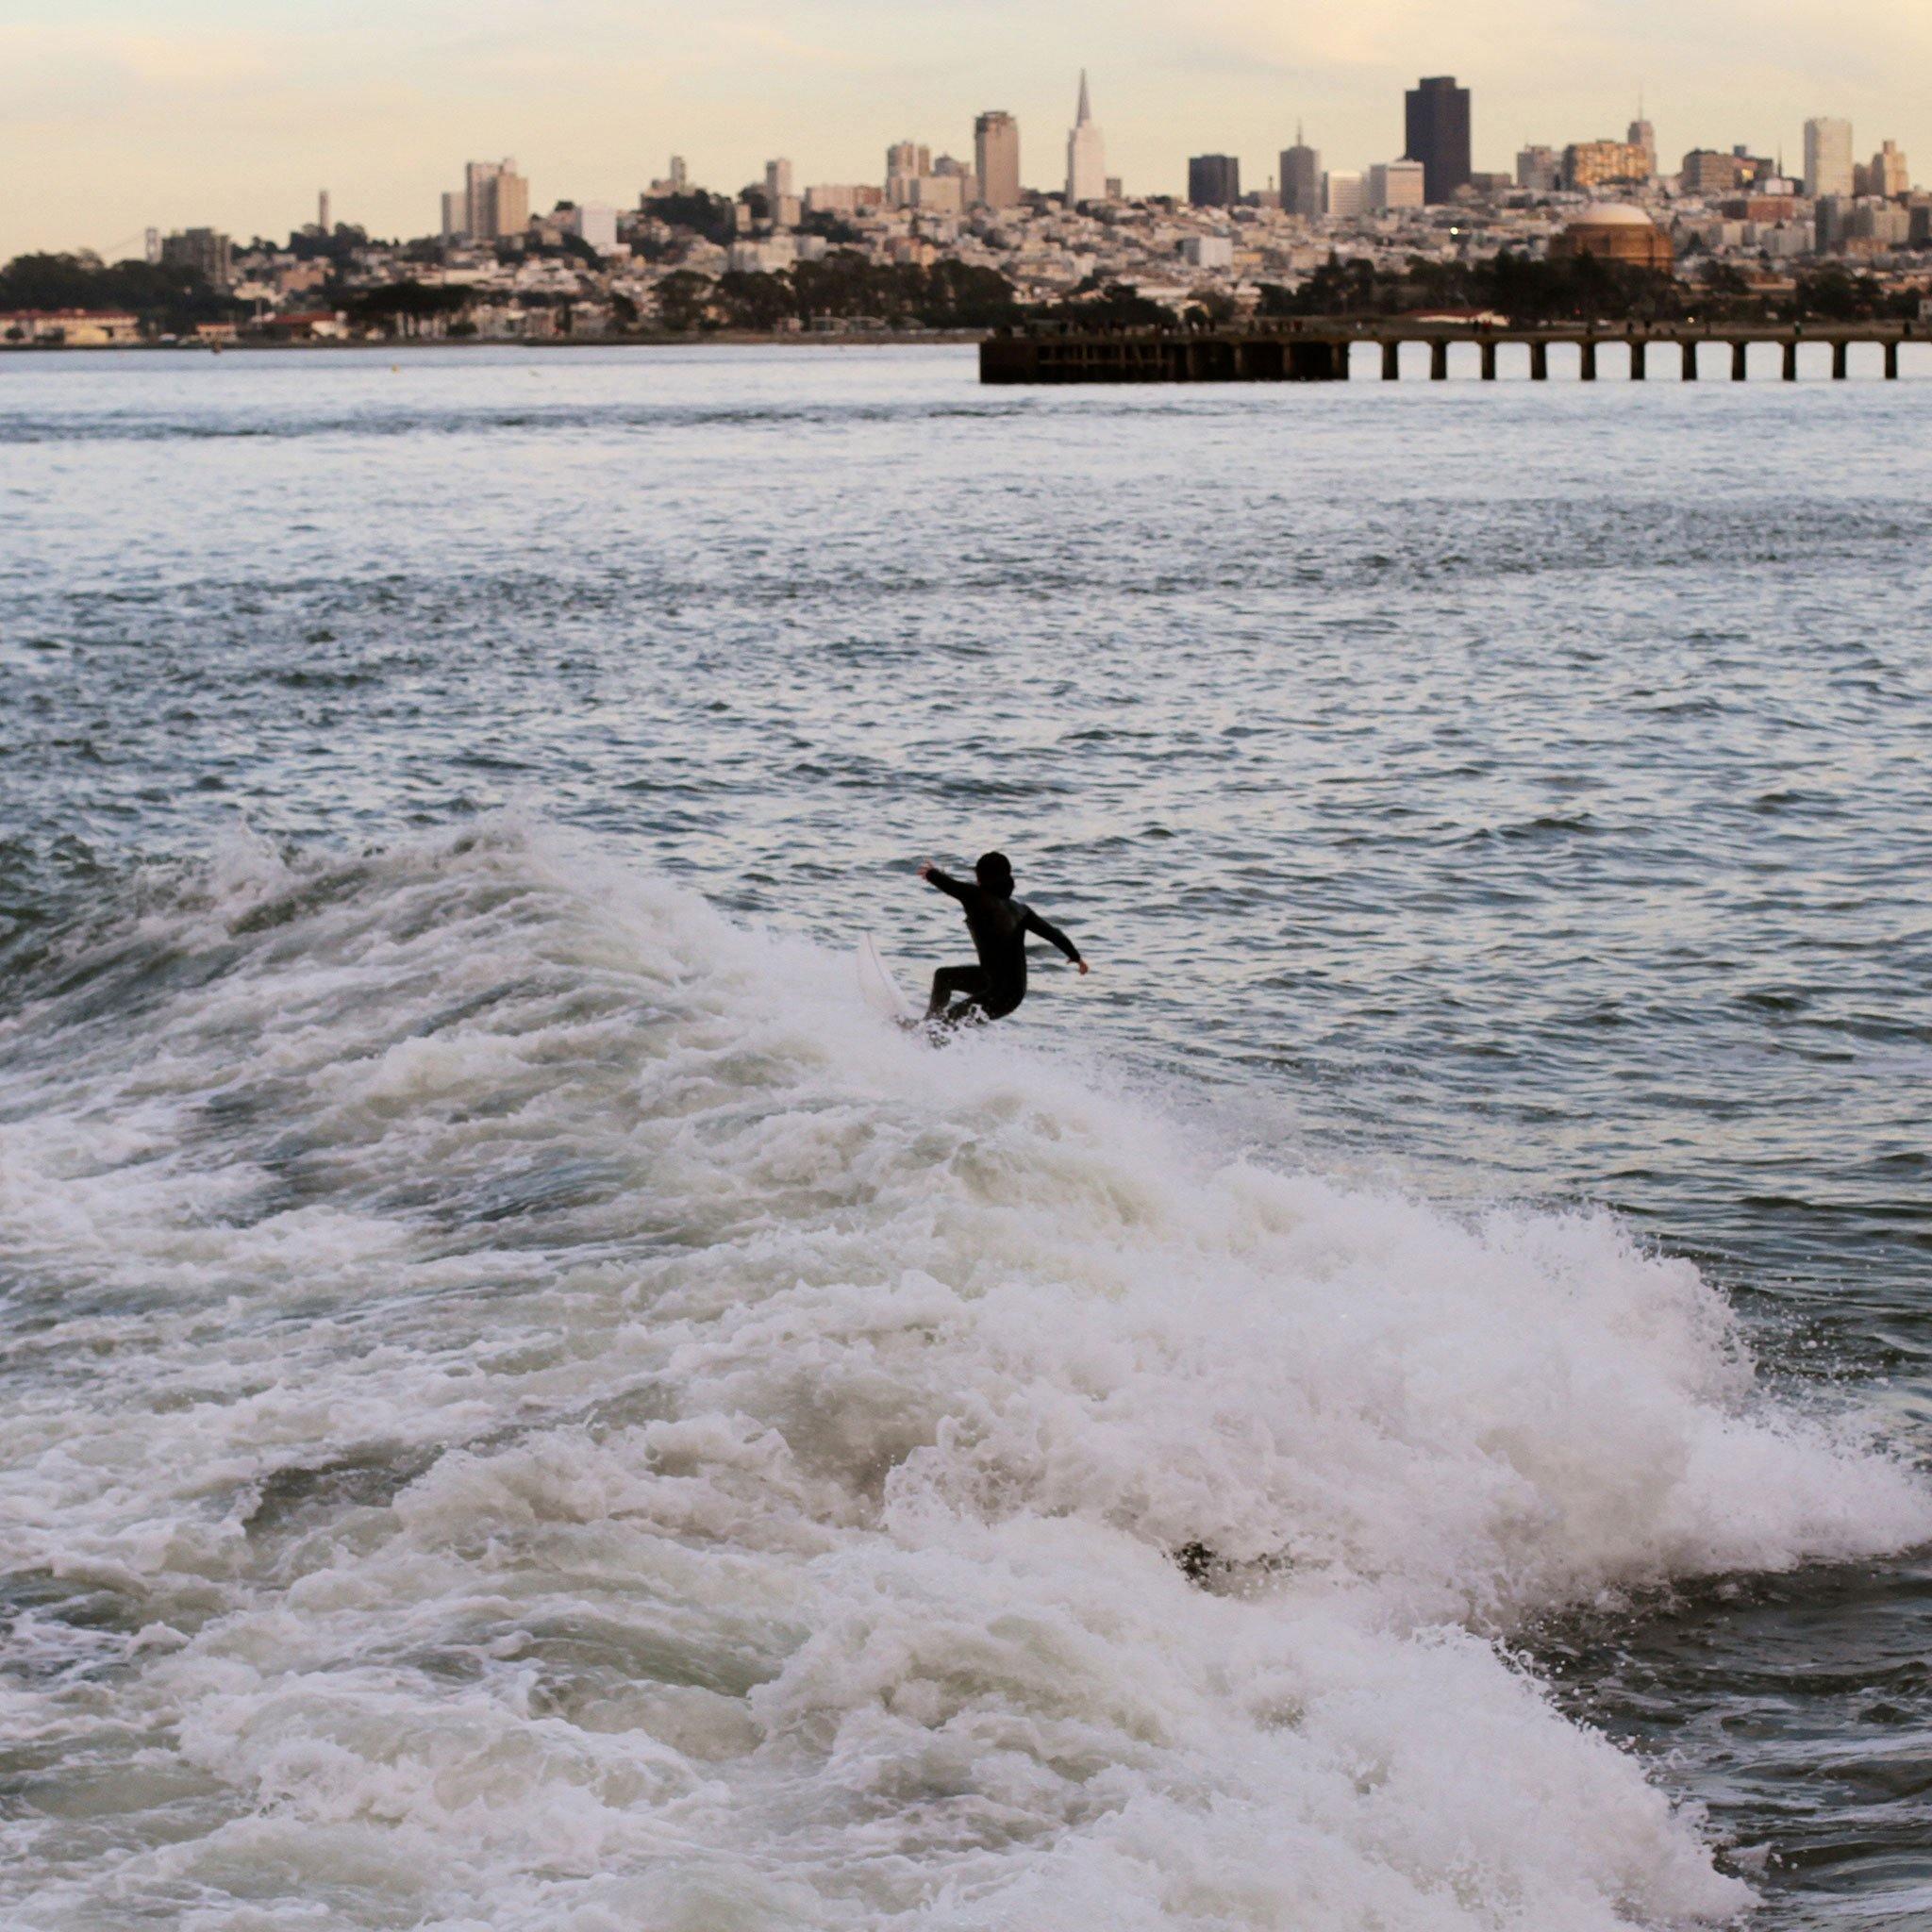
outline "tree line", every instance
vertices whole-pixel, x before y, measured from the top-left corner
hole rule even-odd
[[[1432,309],[1491,311],[1520,325],[1567,321],[1906,320],[1917,315],[1917,296],[1835,264],[1801,273],[1790,292],[1757,291],[1736,266],[1709,259],[1677,274],[1588,257],[1541,260],[1507,250],[1490,258],[1446,262],[1416,257],[1391,267],[1333,254],[1297,286],[1262,285],[1257,313],[1270,318],[1375,318]],[[620,290],[610,297],[621,330],[687,335],[734,331],[760,333],[824,323],[972,331],[1038,321],[1116,328],[1222,324],[1239,313],[1233,296],[1223,288],[1199,288],[1181,316],[1126,285],[1091,276],[1068,296],[1046,304],[1024,304],[995,269],[946,259],[928,265],[874,263],[853,249],[835,248],[821,259],[773,272],[669,272],[655,284],[655,319]],[[30,254],[0,267],[0,310],[81,308],[130,311],[152,332],[187,334],[199,323],[241,321],[248,310],[188,268],[130,260],[109,265],[85,255]],[[360,232],[339,229],[334,237],[309,237],[310,252],[330,261],[331,280],[312,300],[343,310],[363,329],[397,331],[407,318],[466,334],[475,291],[408,278],[367,288],[348,288],[339,278]],[[579,298],[559,295],[543,299],[567,308]]]

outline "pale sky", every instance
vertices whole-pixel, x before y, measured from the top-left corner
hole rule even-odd
[[[1299,119],[1328,167],[1352,170],[1402,152],[1402,91],[1423,74],[1451,73],[1474,91],[1475,167],[1507,170],[1521,143],[1622,136],[1642,92],[1667,169],[1690,146],[1743,143],[1798,163],[1807,115],[1848,115],[1861,159],[1889,136],[1903,145],[1920,182],[1932,181],[1932,4],[1849,13],[1812,0],[1377,0],[1318,7],[1309,0],[719,0],[685,7],[630,0],[9,0],[0,13],[0,259],[34,247],[138,254],[142,230],[200,225],[278,237],[313,216],[316,189],[330,188],[335,215],[385,236],[430,234],[467,158],[517,158],[540,209],[562,198],[627,206],[677,151],[701,184],[733,193],[776,155],[793,160],[796,183],[882,179],[887,142],[908,137],[970,158],[974,113],[1001,107],[1019,116],[1026,185],[1058,187],[1080,66],[1088,66],[1109,167],[1131,193],[1182,191],[1190,153],[1236,153],[1245,187],[1265,186]]]

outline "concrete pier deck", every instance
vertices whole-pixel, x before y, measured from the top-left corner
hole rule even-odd
[[[1549,380],[1555,349],[1582,381],[1597,380],[1600,369],[1642,381],[1650,371],[1653,353],[1674,359],[1680,379],[1695,380],[1705,369],[1744,381],[1753,344],[1775,344],[1782,380],[1797,380],[1801,347],[1827,344],[1834,379],[1847,378],[1849,348],[1865,343],[1882,349],[1884,378],[1897,379],[1901,342],[1932,340],[1932,324],[1603,325],[1565,324],[1525,326],[1398,320],[1260,322],[1222,327],[1092,329],[1046,325],[991,335],[980,342],[980,380],[989,384],[1295,381],[1348,380],[1356,345],[1374,345],[1383,380],[1401,376],[1404,345],[1424,345],[1430,379],[1447,379],[1452,346],[1468,343],[1478,351],[1477,373],[1484,381],[1497,378],[1497,350],[1508,344],[1527,348],[1531,380]]]

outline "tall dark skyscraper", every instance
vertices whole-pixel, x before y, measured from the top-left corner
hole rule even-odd
[[[1431,205],[1448,202],[1457,188],[1469,184],[1472,173],[1471,98],[1469,90],[1457,87],[1453,76],[1424,77],[1406,96],[1406,157],[1424,165],[1424,200]]]
[[[1189,166],[1189,202],[1195,207],[1228,207],[1237,204],[1241,198],[1238,158],[1222,155],[1207,155],[1190,158]]]
[[[1287,213],[1311,219],[1319,217],[1323,211],[1321,158],[1319,152],[1306,145],[1299,123],[1294,145],[1282,151],[1279,158],[1281,208]]]

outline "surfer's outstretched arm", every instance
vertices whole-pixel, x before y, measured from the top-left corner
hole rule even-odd
[[[1059,929],[1028,908],[1023,921],[1024,928],[1056,946],[1084,975],[1090,969],[1075,944]]]
[[[962,904],[968,904],[979,889],[953,877],[928,861],[924,861],[919,868],[919,875],[929,884]]]

